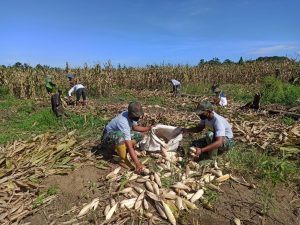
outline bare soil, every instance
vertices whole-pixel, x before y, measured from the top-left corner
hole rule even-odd
[[[70,224],[100,224],[105,220],[103,213],[105,207],[107,203],[107,198],[110,198],[109,194],[109,185],[104,178],[108,171],[98,169],[93,166],[82,166],[66,176],[53,176],[44,180],[43,184],[44,188],[40,191],[44,191],[51,187],[55,186],[59,188],[59,193],[57,198],[49,205],[43,208],[33,215],[27,218],[22,222],[31,222],[32,225],[49,224],[58,224],[62,222],[70,221]],[[244,225],[262,224],[283,225],[294,225],[300,223],[299,210],[295,200],[297,196],[290,187],[280,186],[277,191],[273,206],[267,215],[261,215],[261,207],[256,189],[250,189],[234,182],[226,182],[220,187],[225,193],[220,193],[217,200],[213,205],[213,210],[208,210],[199,205],[199,209],[188,212],[183,212],[178,219],[178,224],[198,224],[205,225],[218,224],[231,225],[234,218],[239,218]],[[98,196],[101,199],[98,207],[95,212],[91,212],[87,216],[80,220],[76,220],[71,223],[83,206],[84,203],[88,203]],[[132,218],[127,222],[131,225]],[[149,224],[145,220],[142,224]],[[73,209],[73,211],[64,215],[67,212]],[[116,165],[111,164],[113,168]]]

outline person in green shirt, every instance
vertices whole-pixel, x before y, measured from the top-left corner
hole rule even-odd
[[[57,85],[52,82],[52,76],[48,75],[47,75],[45,79],[45,86],[48,94],[49,94],[53,93],[54,89],[56,86]]]

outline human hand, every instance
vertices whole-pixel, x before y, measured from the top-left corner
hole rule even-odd
[[[196,151],[195,156],[198,157],[202,154],[202,148],[196,148]]]
[[[188,129],[184,128],[181,128],[181,132],[184,134],[187,134],[188,133]]]
[[[138,174],[142,174],[144,172],[145,168],[146,167],[142,164],[138,164],[137,166],[136,164],[136,171]]]

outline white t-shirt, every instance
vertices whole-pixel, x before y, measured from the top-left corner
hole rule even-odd
[[[219,100],[219,105],[224,106],[228,105],[227,104],[227,98],[225,97],[219,97],[220,101]]]
[[[216,137],[224,137],[233,138],[233,134],[231,126],[227,120],[223,117],[219,115],[215,112],[213,112],[214,115],[212,120],[209,121],[208,119],[202,120],[200,121],[200,125],[203,125],[211,127],[213,130],[215,138]]]
[[[78,89],[85,88],[82,84],[77,84],[73,86],[68,92],[68,96],[71,96],[74,91],[75,93]]]
[[[121,131],[124,135],[124,139],[127,140],[131,140],[131,136],[130,131],[131,133],[131,128],[133,125],[137,125],[138,123],[129,119],[128,116],[128,111],[125,111],[123,112],[111,120],[106,126],[106,132],[109,133],[115,131]]]
[[[175,86],[182,84],[177,80],[173,79],[172,79],[171,80],[172,84]]]

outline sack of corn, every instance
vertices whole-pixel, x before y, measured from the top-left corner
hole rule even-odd
[[[139,144],[140,149],[142,150],[154,152],[156,151],[160,151],[167,156],[171,157],[171,156],[175,154],[178,147],[182,138],[181,128],[166,125],[158,124],[151,129],[150,134],[145,136],[144,138]]]

